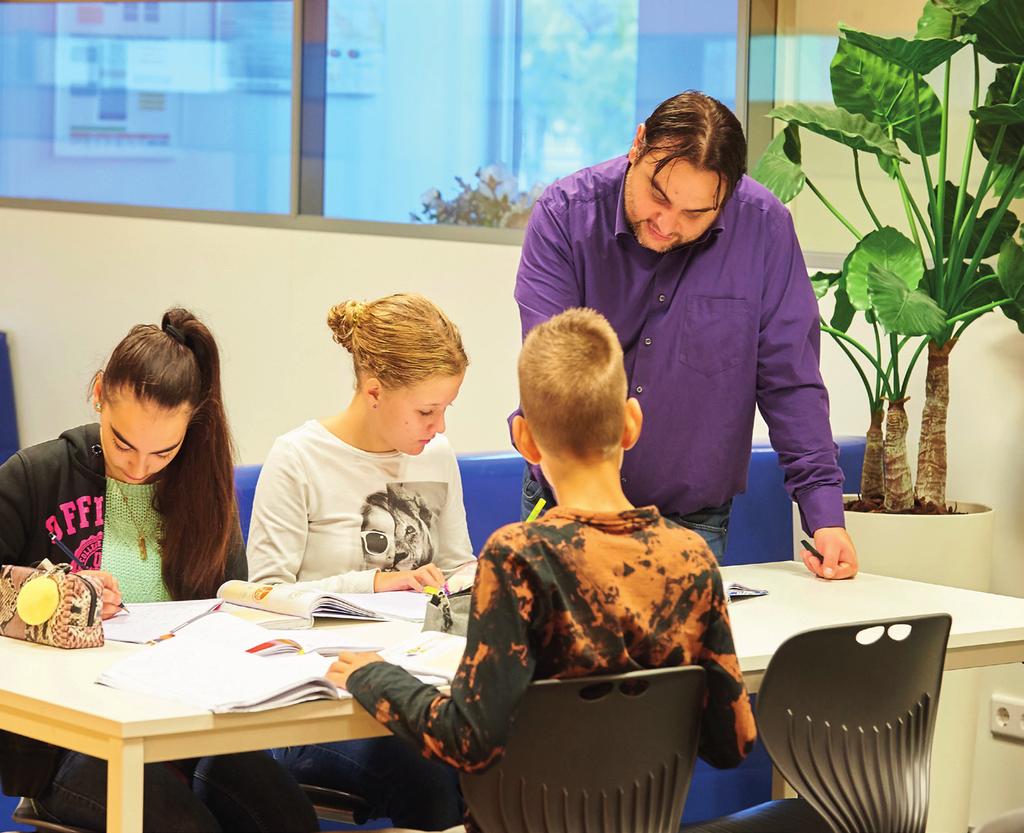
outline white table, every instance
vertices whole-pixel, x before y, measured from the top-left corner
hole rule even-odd
[[[139,647],[112,643],[100,649],[65,651],[0,638],[0,727],[109,761],[107,829],[113,833],[142,830],[142,764],[181,758],[384,735],[386,731],[352,700],[314,702],[258,713],[216,715],[180,704],[107,688],[93,683],[102,668]],[[756,692],[773,651],[790,635],[811,628],[879,618],[945,612],[954,616],[947,668],[964,668],[1024,661],[1024,600],[868,575],[845,582],[828,583],[811,576],[800,563],[780,563],[724,568],[724,579],[770,590],[766,597],[748,599],[729,605],[739,658],[749,689]],[[385,641],[396,641],[419,628],[401,623],[381,623]]]
[[[1006,664],[1024,661],[1024,599],[1002,596],[862,573],[852,580],[831,582],[816,578],[799,562],[778,562],[723,568],[723,580],[770,591],[768,596],[747,598],[728,605],[737,652],[749,692],[757,692],[770,658],[782,642],[798,632],[827,626],[894,617],[905,617],[946,612],[953,616],[945,666],[949,670]]]

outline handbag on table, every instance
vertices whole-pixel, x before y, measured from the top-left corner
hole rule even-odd
[[[105,644],[101,617],[102,603],[102,585],[97,578],[70,573],[70,565],[62,564],[44,569],[7,565],[0,567],[0,635],[31,642],[63,648],[99,647]]]

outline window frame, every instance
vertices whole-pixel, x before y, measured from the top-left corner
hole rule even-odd
[[[272,228],[521,246],[524,230],[479,226],[344,219],[324,216],[324,139],[326,68],[327,0],[293,0],[290,194],[288,214],[170,208],[115,203],[0,197],[0,208],[48,211]],[[748,138],[748,166],[753,164],[771,139],[770,128],[758,130],[759,119],[770,107],[758,106],[751,126],[751,108],[748,97],[749,73],[764,71],[764,67],[751,67],[750,42],[752,35],[774,33],[779,0],[737,0],[736,113]],[[79,2],[83,0],[0,0],[4,4],[50,4]],[[162,3],[176,0],[154,0]]]

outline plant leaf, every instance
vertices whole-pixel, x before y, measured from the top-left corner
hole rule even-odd
[[[835,109],[799,104],[774,108],[768,115],[791,124],[799,126],[851,148],[904,162],[909,161],[902,156],[896,143],[888,137],[878,125],[871,122],[862,115],[849,112],[839,108]]]
[[[1024,17],[1019,0],[988,0],[975,11],[963,24],[963,32],[977,35],[977,50],[991,61],[998,64],[1014,63],[1024,60]]]
[[[909,288],[902,277],[875,263],[868,265],[868,290],[872,305],[880,322],[888,333],[911,336],[920,335],[938,335],[946,326],[946,314],[925,292]]]
[[[1020,65],[1014,64],[1001,67],[997,70],[994,80],[987,89],[985,107],[977,109],[979,113],[984,110],[990,113],[1005,113],[996,106],[1009,104],[1012,90]],[[1007,126],[997,161],[1004,164],[1013,164],[1016,160],[1017,155],[1024,143],[1024,124],[1018,123]],[[978,124],[976,131],[976,140],[978,148],[986,159],[990,158],[998,131],[1001,125],[992,121],[983,121]],[[1023,94],[1018,90],[1018,100]]]
[[[793,125],[788,125],[771,142],[751,172],[752,178],[764,185],[783,203],[787,203],[797,196],[804,187],[806,176],[800,165],[790,159],[785,150],[785,146],[793,141],[787,134],[797,134],[798,128]],[[796,151],[799,155],[799,140],[796,139]]]
[[[954,15],[970,17],[975,14],[981,6],[985,4],[988,0],[931,0],[934,5]]]
[[[875,265],[897,275],[909,291],[917,288],[924,274],[924,267],[919,250],[915,244],[895,228],[885,227],[866,235],[848,255],[843,265],[843,278],[853,308],[865,311],[871,307],[868,278],[870,265]]]
[[[831,288],[834,285],[839,281],[840,273],[836,272],[827,272],[819,271],[810,277],[811,283],[817,300],[819,300],[825,296]]]
[[[1004,215],[983,254],[982,259],[990,258],[998,253],[1004,240],[1015,233],[1020,224],[1019,219],[1008,210]],[[943,238],[946,242],[945,249],[949,249],[953,228],[953,217],[957,196],[957,186],[946,180],[945,187],[943,222]],[[980,245],[982,237],[990,221],[997,212],[997,208],[990,208],[980,215],[975,223],[969,243],[965,253],[968,259],[972,258]],[[964,204],[968,208],[973,202],[974,196],[967,191]]]
[[[1012,104],[1005,103],[991,106],[983,106],[975,110],[970,111],[971,116],[983,124],[990,125],[1006,125],[1010,126],[1024,123],[1024,98]]]
[[[1020,331],[1024,334],[1024,249],[1012,239],[1005,241],[999,255],[996,266],[996,273],[1001,287],[1007,296],[1013,299],[1011,303],[1001,306],[1003,313],[1017,324]]]
[[[951,310],[951,314],[957,314],[981,307],[1000,300],[1006,296],[994,272],[989,268],[988,270],[979,270],[976,280],[986,278],[982,282],[977,284],[967,295],[956,310]]]
[[[955,38],[942,37],[906,39],[899,37],[884,38],[847,27],[841,23],[839,28],[844,34],[847,41],[887,61],[897,65],[908,71],[926,75],[976,38],[972,36],[963,36]]]
[[[888,133],[889,129],[915,152],[930,155],[938,152],[940,144],[942,107],[939,99],[923,79],[919,79],[916,111],[913,73],[908,70],[857,45],[846,39],[840,39],[830,69],[833,98],[837,107],[862,115]],[[915,126],[916,113],[919,109],[923,147],[919,144]]]
[[[1012,184],[1015,176],[1021,174],[1020,170],[1015,170],[1009,165],[996,164],[994,167],[992,186],[994,194],[1001,197]],[[1017,184],[1014,189],[1015,192],[1010,199],[1020,199],[1024,198],[1024,177],[1017,181]]]
[[[847,332],[855,316],[856,311],[850,301],[844,281],[840,279],[835,295],[835,304],[832,319],[831,317],[830,326],[843,332]]]
[[[917,24],[916,37],[921,39],[938,38],[950,38],[956,35],[960,27],[960,22],[949,9],[942,8],[931,2],[926,2]]]

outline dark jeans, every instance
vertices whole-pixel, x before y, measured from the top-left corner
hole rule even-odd
[[[456,771],[448,766],[425,758],[412,745],[397,737],[386,737],[273,749],[271,753],[301,783],[345,791],[361,796],[372,805],[372,818],[389,818],[394,826],[430,830],[442,830],[458,824],[462,819],[462,803]]]
[[[143,830],[165,833],[218,833],[222,831],[257,831],[261,833],[306,833],[320,829],[311,804],[288,773],[265,752],[250,752],[201,758],[197,760],[147,764],[144,768]],[[106,830],[107,764],[102,760],[74,752],[66,752],[49,789],[36,799],[37,805],[52,818],[65,824],[99,831]]]
[[[686,515],[672,514],[663,515],[666,519],[697,532],[706,542],[721,565],[725,554],[732,500],[720,506],[707,508]],[[525,520],[541,497],[547,501],[545,510],[556,504],[554,496],[546,486],[533,478],[529,466],[524,466],[521,506],[521,519]]]

